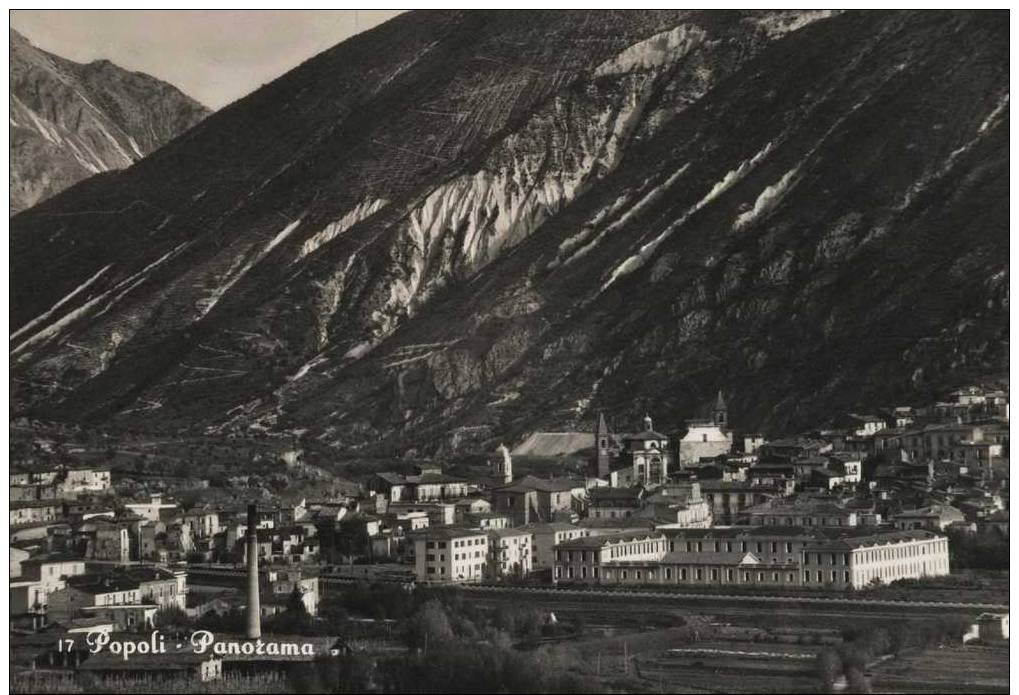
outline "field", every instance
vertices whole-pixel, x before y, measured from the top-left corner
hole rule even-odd
[[[968,645],[932,649],[891,659],[874,668],[871,678],[873,692],[891,693],[1009,693],[1009,656],[1008,647]]]

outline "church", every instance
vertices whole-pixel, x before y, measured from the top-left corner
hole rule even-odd
[[[702,459],[711,459],[731,452],[733,447],[733,433],[728,427],[728,409],[723,394],[719,391],[705,418],[687,420],[687,432],[678,443],[678,466],[674,466],[668,435],[655,431],[651,416],[645,415],[642,430],[636,434],[614,435],[609,430],[604,414],[600,414],[595,431],[595,454],[590,463],[589,476],[606,481],[613,487],[626,487],[638,485],[653,487],[665,484],[671,471],[701,466]]]
[[[684,468],[697,467],[703,459],[731,453],[733,445],[733,433],[728,428],[728,409],[722,393],[720,390],[708,418],[688,420],[686,433],[679,443],[679,467]]]
[[[595,434],[596,456],[591,465],[592,476],[608,481],[612,487],[628,487],[638,485],[646,487],[656,487],[667,483],[671,458],[668,436],[654,430],[651,416],[644,416],[642,432],[616,437],[610,434],[603,414],[600,414]]]

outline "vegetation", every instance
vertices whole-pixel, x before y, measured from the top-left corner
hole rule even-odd
[[[1009,570],[1009,543],[1008,538],[995,531],[990,529],[975,533],[950,529],[946,532],[949,538],[950,561],[952,569],[976,569]]]
[[[905,651],[959,642],[970,621],[961,617],[947,617],[939,620],[914,620],[894,622],[887,625],[859,627],[850,626],[843,629],[843,644],[825,650],[819,653],[816,664],[817,676],[825,692],[834,692],[837,681],[844,676],[849,693],[870,693],[870,687],[866,674],[868,666],[881,657],[898,655]]]

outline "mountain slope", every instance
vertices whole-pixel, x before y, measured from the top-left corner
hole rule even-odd
[[[167,142],[208,115],[208,110],[170,85],[144,74],[130,72],[104,60],[81,65],[38,49],[16,31],[10,30],[10,116],[11,166],[10,209],[12,214],[51,196],[84,178],[102,172],[126,167]]]
[[[622,420],[653,409],[672,431],[712,393],[726,389],[737,426],[776,429],[816,422],[842,408],[922,395],[1007,364],[1007,31],[994,13],[526,13],[411,13],[347,41],[205,121],[128,171],[93,180],[12,219],[12,363],[17,411],[143,429],[296,432],[342,447],[400,452],[446,448],[454,441],[509,439],[534,427],[574,427],[602,407]]]

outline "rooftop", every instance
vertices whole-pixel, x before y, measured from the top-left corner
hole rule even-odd
[[[570,540],[556,546],[565,549],[596,549],[608,544],[621,543],[642,540],[659,540],[664,538],[663,533],[651,531],[630,532],[586,536]]]

